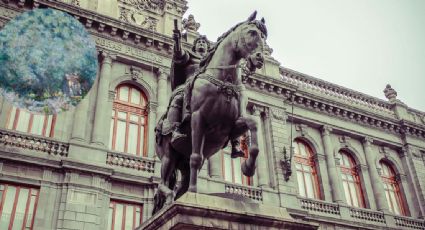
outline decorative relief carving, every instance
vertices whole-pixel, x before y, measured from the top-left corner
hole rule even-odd
[[[288,117],[285,110],[276,108],[270,108],[270,109],[273,119],[281,120],[282,121],[286,121]]]
[[[322,134],[324,136],[329,136],[331,131],[332,131],[332,127],[331,127],[327,125],[323,125],[321,128]]]
[[[136,10],[141,11],[146,11],[146,10],[158,13],[162,13],[164,9],[165,4],[165,0],[118,0],[121,2],[130,6],[134,7]]]
[[[295,130],[301,133],[301,136],[305,136],[308,132],[308,128],[310,128],[305,124],[296,124],[295,126]]]
[[[120,14],[119,12],[119,20],[121,20],[125,22],[130,22],[129,18],[130,10],[126,8],[122,7],[120,7],[119,10]]]
[[[80,6],[80,0],[71,0],[71,4],[76,6]]]
[[[142,75],[142,70],[139,68],[134,66],[130,66],[130,67],[126,69],[126,74],[127,74],[131,75],[131,79],[134,81],[140,80],[141,79],[143,74]]]

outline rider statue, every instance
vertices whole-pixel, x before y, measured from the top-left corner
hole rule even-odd
[[[181,132],[181,124],[183,111],[182,111],[184,96],[184,84],[188,78],[194,74],[198,69],[202,58],[207,54],[210,44],[206,36],[201,35],[194,40],[192,50],[186,50],[182,49],[181,38],[181,32],[176,27],[173,31],[174,49],[173,64],[172,64],[170,77],[172,90],[173,91],[172,100],[168,108],[167,117],[165,124],[168,123],[165,127],[172,129],[172,137],[171,141],[174,145],[179,143],[187,136]],[[237,138],[231,141],[232,148],[231,157],[233,158],[245,156],[240,147],[240,140]]]

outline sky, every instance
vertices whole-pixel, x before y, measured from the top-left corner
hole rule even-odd
[[[272,56],[284,67],[382,99],[386,100],[383,91],[387,83],[398,92],[397,98],[412,108],[425,112],[425,0],[187,0],[189,9],[185,12],[184,19],[191,13],[201,25],[198,31],[213,41],[232,26],[241,21],[245,20],[254,10],[258,11],[257,18],[265,17],[268,32],[267,42],[273,50]]]

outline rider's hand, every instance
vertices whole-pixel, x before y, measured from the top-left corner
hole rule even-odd
[[[180,31],[178,30],[173,30],[173,39],[175,42],[179,42],[181,40],[181,36],[182,36]]]

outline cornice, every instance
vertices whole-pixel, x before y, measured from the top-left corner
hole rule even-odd
[[[243,83],[250,89],[278,97],[282,97],[285,100],[289,98],[292,94],[294,97],[294,105],[300,107],[313,111],[325,114],[365,126],[380,129],[394,134],[401,135],[403,131],[400,121],[396,118],[394,114],[386,113],[376,113],[369,110],[351,106],[349,103],[343,103],[326,98],[324,98],[316,94],[312,94],[303,90],[297,86],[291,85],[290,83],[270,78],[256,74],[248,76],[244,76]],[[425,139],[425,128],[419,126],[411,122],[403,122],[408,135],[412,135],[421,138]]]
[[[84,9],[77,6],[58,1],[46,0],[34,0],[28,2],[28,8],[48,7],[66,12],[73,16],[82,23],[91,34],[107,34],[112,37],[116,38],[120,38],[121,42],[136,45],[142,48],[149,48],[156,53],[160,53],[165,56],[169,56],[173,49],[173,42],[172,38],[157,32],[145,29],[141,27],[124,22],[106,15],[101,15],[96,12]],[[22,11],[22,7],[18,5],[19,1],[12,0],[4,7],[18,11]]]

